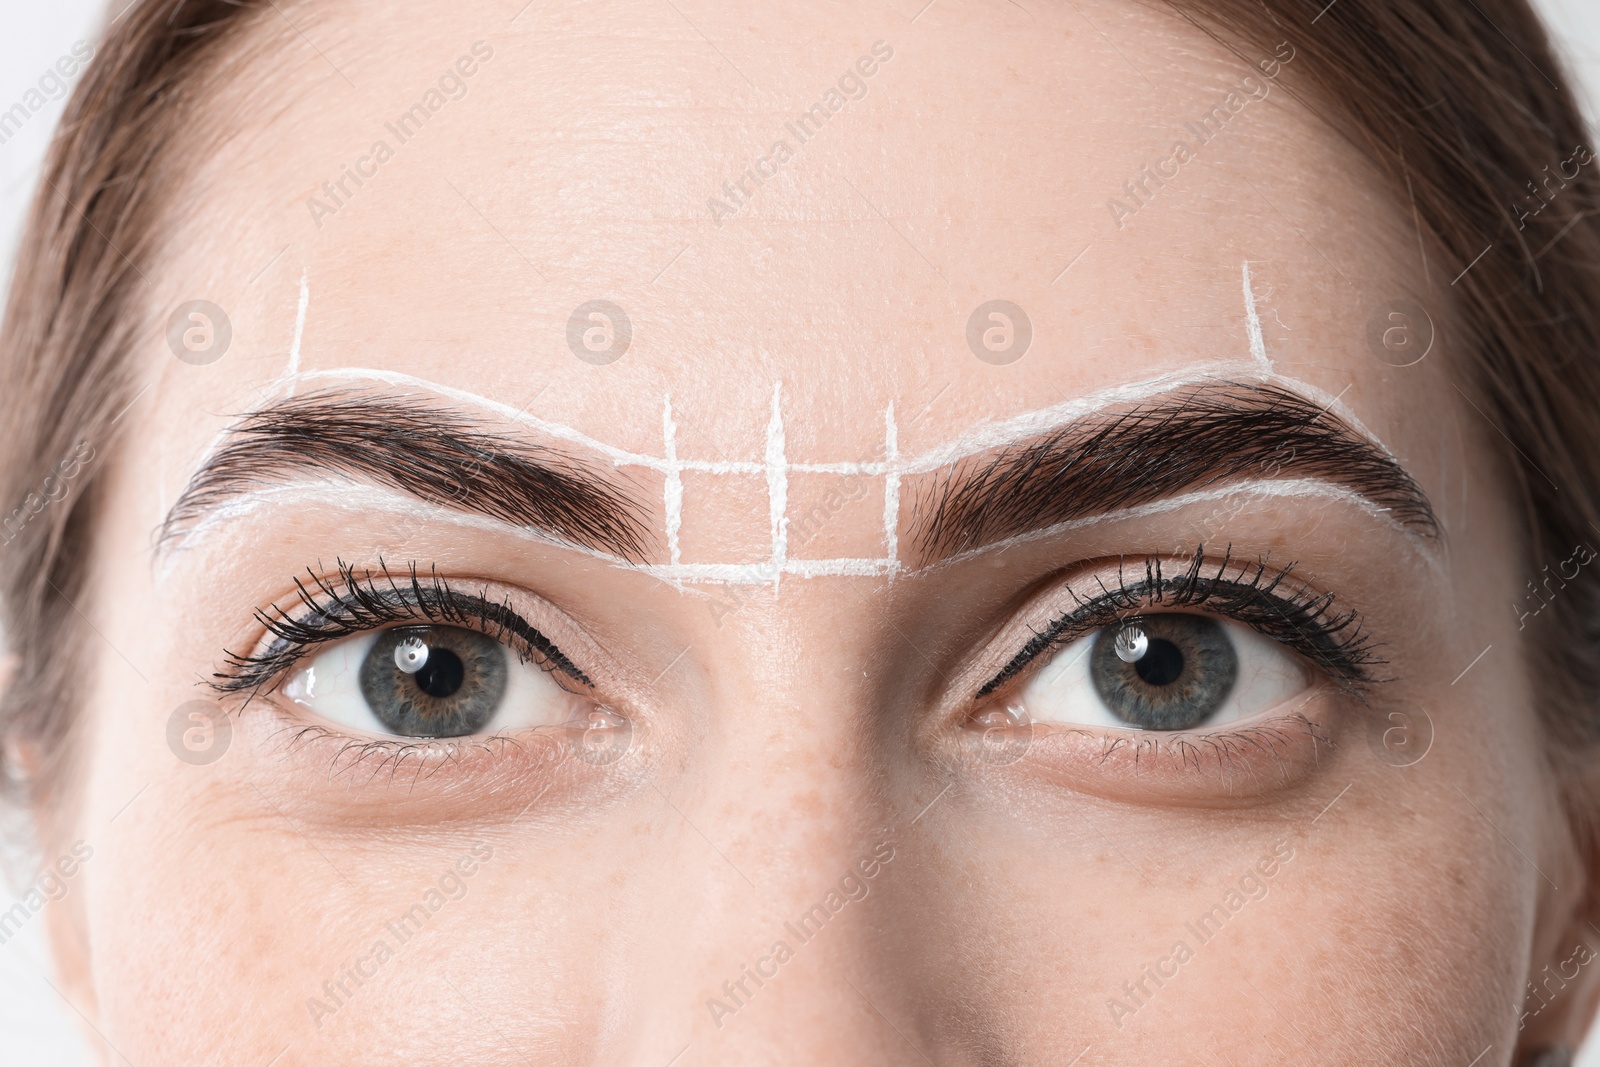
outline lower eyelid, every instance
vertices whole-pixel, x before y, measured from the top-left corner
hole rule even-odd
[[[562,787],[564,766],[572,762],[573,745],[567,731],[555,730],[431,739],[356,736],[312,722],[285,719],[283,712],[260,709],[240,720],[262,752],[272,754],[278,773],[259,776],[259,787],[276,795],[275,803],[287,810],[300,806],[307,817],[328,819],[343,830],[356,818],[378,825],[404,824],[439,829],[460,818],[478,822],[486,812],[505,809],[507,815],[528,810],[528,797]],[[506,790],[505,783],[513,778],[545,783],[525,790]]]
[[[1037,785],[1133,805],[1221,808],[1245,807],[1306,784],[1327,770],[1340,750],[1349,719],[1332,706],[1339,695],[1331,689],[1320,689],[1296,710],[1280,709],[1217,730],[1163,734],[1146,731],[1107,731],[1071,725],[1046,724],[1023,727],[1018,737],[986,740],[969,735],[961,747],[961,756],[975,774],[1000,775],[1004,781]]]

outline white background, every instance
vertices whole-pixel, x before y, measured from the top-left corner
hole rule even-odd
[[[77,1035],[80,1021],[46,981],[51,975],[42,935],[42,916],[36,916],[19,935],[0,948],[0,1050],[6,1063],[36,1067],[79,1067],[90,1062]],[[0,17],[0,111],[11,106],[78,40],[93,40],[103,0],[2,0],[5,11]],[[31,198],[47,143],[63,105],[54,101],[30,119],[17,134],[0,147],[0,259],[7,279],[25,208]],[[1587,89],[1586,103],[1590,117],[1600,114],[1600,4],[1594,0],[1534,0],[1547,17],[1568,60]],[[1581,1067],[1600,1067],[1600,1036],[1580,1060]],[[5,886],[0,881],[0,912],[12,904]]]

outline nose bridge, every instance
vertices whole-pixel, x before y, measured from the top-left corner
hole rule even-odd
[[[764,900],[706,954],[701,987],[693,990],[691,1005],[698,1018],[695,1031],[703,1042],[702,1063],[780,1062],[893,1063],[888,1045],[880,1041],[883,1024],[860,990],[880,985],[877,976],[886,970],[880,931],[886,919],[872,891],[874,879],[888,876],[888,868],[863,849],[872,877],[860,874],[855,863],[824,875],[820,866],[795,869],[778,893],[760,894]]]
[[[836,657],[765,656],[758,651],[729,657],[713,690],[722,709],[710,719],[684,770],[659,781],[677,831],[671,865],[677,898],[665,909],[679,918],[654,932],[656,969],[637,1033],[641,1052],[675,1054],[688,1042],[682,1064],[813,1063],[899,1064],[909,1049],[868,998],[866,991],[892,988],[885,930],[893,924],[885,890],[898,858],[883,790],[875,787],[871,716],[848,669]],[[750,650],[780,639],[783,612],[773,602],[746,618]],[[809,638],[789,634],[802,646]]]
[[[713,842],[725,871],[705,873],[712,890],[692,904],[693,919],[672,929],[651,1014],[659,1034],[683,1034],[693,1051],[692,1062],[703,1064],[789,1063],[887,1064],[900,1062],[905,1049],[887,1040],[895,1032],[863,990],[892,988],[893,961],[888,957],[893,916],[883,906],[896,855],[892,841],[858,833],[854,816],[829,818],[824,805],[786,844],[761,845],[746,835]],[[751,819],[746,828],[758,827],[767,820]]]

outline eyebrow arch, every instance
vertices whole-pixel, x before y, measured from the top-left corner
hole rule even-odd
[[[223,441],[192,478],[162,523],[157,541],[159,549],[207,513],[240,496],[306,471],[329,473],[393,488],[430,504],[540,530],[562,541],[643,564],[652,544],[637,503],[561,452],[491,432],[466,416],[412,396],[375,396],[343,391],[321,391],[276,401],[246,414],[225,431]]]
[[[1273,385],[1218,381],[1184,389],[1151,404],[1093,415],[1035,439],[961,462],[933,481],[912,540],[931,562],[1068,522],[1161,501],[1182,493],[1244,479],[1313,478],[1348,488],[1414,531],[1433,539],[1441,533],[1434,510],[1420,486],[1385,449],[1298,393]]]

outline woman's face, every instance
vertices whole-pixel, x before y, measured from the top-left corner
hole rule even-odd
[[[1518,1040],[1575,1038],[1592,986],[1583,872],[1543,757],[1519,626],[1591,557],[1525,562],[1492,428],[1465,398],[1444,309],[1461,264],[1423,255],[1412,213],[1290,95],[1298,53],[1280,40],[1248,41],[1243,60],[1175,17],[1119,3],[840,7],[470,2],[270,13],[211,105],[219,135],[194,129],[163,260],[153,264],[135,400],[111,448],[83,657],[93,666],[71,817],[50,840],[83,853],[53,927],[69,994],[107,1048],[135,1063],[803,1064],[1506,1063]]]

